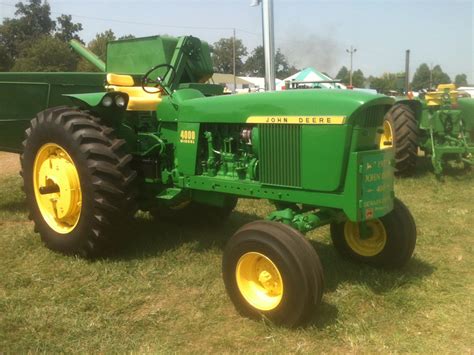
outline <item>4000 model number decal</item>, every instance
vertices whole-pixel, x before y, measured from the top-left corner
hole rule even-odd
[[[344,124],[346,116],[251,116],[247,118],[246,123],[267,124],[307,124],[316,125],[320,124],[325,125],[339,125]]]
[[[197,133],[193,130],[181,130],[180,133],[179,138],[180,136],[180,143],[182,143],[195,144],[196,134]]]

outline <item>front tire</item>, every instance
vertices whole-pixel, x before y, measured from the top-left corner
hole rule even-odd
[[[134,213],[135,198],[134,182],[136,174],[130,167],[132,156],[125,151],[125,141],[116,138],[112,128],[101,125],[99,119],[85,112],[67,107],[58,107],[43,111],[34,118],[27,130],[21,162],[25,193],[31,218],[44,243],[48,248],[66,254],[76,254],[87,257],[96,256],[112,243],[116,235],[118,227]]]
[[[280,223],[267,221],[256,221],[248,224],[239,229],[229,241],[225,249],[223,257],[223,277],[227,292],[235,307],[242,315],[256,319],[264,317],[277,324],[293,327],[308,321],[321,301],[323,286],[323,271],[318,255],[312,246],[299,232],[288,226]]]
[[[371,235],[365,238],[361,238],[360,228],[360,224],[349,221],[337,223],[332,223],[330,227],[333,244],[338,252],[345,257],[357,261],[379,267],[394,268],[401,267],[407,263],[413,254],[416,242],[416,224],[408,208],[399,200],[395,198],[393,211],[380,218],[366,222],[367,226],[371,231]]]

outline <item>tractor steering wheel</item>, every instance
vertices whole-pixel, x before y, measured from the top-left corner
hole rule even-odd
[[[160,87],[164,89],[168,93],[169,89],[164,86],[163,81],[165,79],[171,70],[171,74],[170,83],[174,82],[176,75],[176,69],[172,65],[168,64],[160,64],[153,67],[148,71],[146,72],[142,78],[141,86],[144,91],[148,93],[153,94],[157,92],[147,90],[147,86],[151,85],[156,88]],[[153,72],[161,68],[167,68],[165,73],[162,77],[158,76],[155,80],[149,77],[154,73]]]

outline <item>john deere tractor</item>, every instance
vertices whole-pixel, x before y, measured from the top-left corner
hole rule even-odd
[[[95,257],[114,244],[121,226],[139,209],[150,212],[157,218],[172,219],[185,223],[196,216],[207,223],[221,223],[234,209],[238,198],[270,200],[276,208],[267,217],[244,225],[230,238],[224,251],[222,269],[225,286],[234,305],[244,315],[256,318],[263,316],[278,324],[296,326],[310,319],[321,300],[324,286],[322,265],[316,251],[302,234],[324,225],[329,225],[334,246],[345,257],[378,267],[395,268],[405,265],[412,255],[416,240],[415,222],[407,207],[393,195],[393,149],[380,149],[379,144],[385,114],[394,103],[390,97],[347,91],[321,90],[297,90],[239,95],[222,95],[223,87],[205,83],[213,73],[208,44],[193,37],[170,38],[156,36],[108,43],[106,64],[77,43],[71,45],[104,73],[0,73],[0,145],[2,149],[20,153],[23,181],[31,218],[46,247],[62,253]]]
[[[419,99],[409,99],[405,98],[399,99],[386,115],[384,122],[384,133],[381,138],[380,147],[384,148],[394,146],[395,152],[396,172],[400,174],[409,174],[413,172],[416,164],[419,149],[431,158],[435,174],[440,177],[446,165],[452,163],[462,164],[466,167],[471,167],[474,163],[474,99],[469,98],[457,91],[454,84],[439,85],[436,91],[427,93]]]

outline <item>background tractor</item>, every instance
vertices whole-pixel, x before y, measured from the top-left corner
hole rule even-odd
[[[224,251],[222,269],[226,289],[235,306],[242,314],[257,318],[263,316],[279,324],[295,326],[308,320],[321,301],[323,289],[323,270],[316,251],[301,233],[329,224],[335,248],[346,257],[378,267],[394,268],[404,266],[412,255],[416,240],[416,226],[408,208],[393,195],[393,149],[380,149],[379,142],[385,114],[394,102],[390,97],[350,91],[322,90],[297,90],[239,95],[222,95],[223,87],[205,83],[213,73],[208,44],[193,37],[172,38],[156,36],[108,43],[106,64],[75,42],[71,45],[104,73],[0,73],[0,145],[2,149],[20,153],[24,187],[31,218],[46,247],[59,252],[93,257],[101,254],[115,243],[124,225],[138,209],[149,211],[157,218],[173,219],[183,224],[196,217],[208,223],[222,222],[231,213],[239,197],[270,200],[276,208],[266,219],[245,224],[230,238]]]
[[[474,163],[474,99],[468,97],[461,92],[456,91],[454,84],[438,85],[437,91],[424,94],[418,99],[399,99],[386,115],[384,122],[384,131],[380,142],[381,148],[394,146],[395,152],[395,164],[396,172],[400,174],[408,174],[413,172],[418,158],[418,148],[430,157],[436,175],[441,176],[444,166],[451,162],[462,163],[466,167],[471,167]]]

